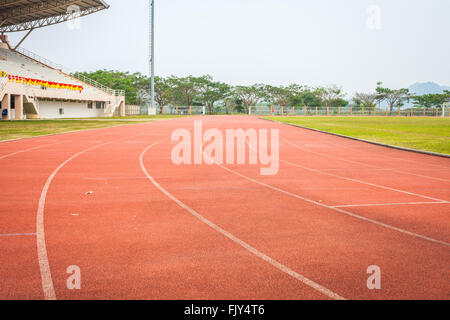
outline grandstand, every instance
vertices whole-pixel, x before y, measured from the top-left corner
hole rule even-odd
[[[63,71],[63,67],[20,47],[19,46],[34,29],[43,27],[73,19],[105,9],[109,7],[104,1],[98,0],[70,1],[40,1],[36,0],[26,1],[0,1],[0,41],[0,89],[1,119],[6,120],[39,119],[102,117],[113,116],[116,111],[121,115],[125,115],[125,99],[123,91],[110,89],[90,79],[83,77],[77,77]],[[5,32],[28,31],[20,42],[14,48],[9,42]],[[76,4],[77,8],[74,15],[73,9]]]

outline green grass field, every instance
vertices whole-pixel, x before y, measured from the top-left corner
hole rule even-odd
[[[268,119],[298,125],[310,128],[344,135],[396,146],[446,154],[450,155],[450,118],[433,118],[367,117],[264,117]]]
[[[148,122],[173,118],[177,118],[179,116],[169,116],[141,116],[121,118],[100,118],[78,119],[48,120],[7,121],[0,121],[0,141],[24,138],[28,138],[45,135],[62,133],[67,132],[83,130],[110,127],[131,124],[135,124],[139,122]]]
[[[143,115],[130,116],[122,117],[113,117],[103,118],[105,117],[90,118],[87,120],[121,120],[125,121],[134,120],[143,120],[141,121],[148,120],[162,120],[166,119],[179,118],[188,117],[191,115],[168,115],[164,114],[166,115],[153,115],[155,116]],[[68,120],[85,120],[87,119],[79,118],[76,118],[72,119],[65,119]]]

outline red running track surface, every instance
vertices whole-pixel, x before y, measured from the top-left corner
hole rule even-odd
[[[0,143],[0,299],[373,299],[450,299],[450,160],[386,148],[249,117],[217,117],[181,119],[87,131]],[[204,129],[276,129],[280,129],[280,171],[274,176],[260,176],[260,166],[242,165],[173,165],[170,152],[176,143],[169,140],[173,131],[182,128],[192,131],[194,120],[203,120]],[[67,267],[80,266],[82,290],[67,290]],[[369,290],[367,268],[373,264],[381,268],[382,290]]]

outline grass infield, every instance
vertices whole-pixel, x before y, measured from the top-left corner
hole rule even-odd
[[[141,116],[121,118],[100,118],[78,119],[45,120],[6,121],[0,121],[0,141],[27,138],[35,137],[45,135],[62,133],[74,131],[93,129],[111,127],[129,124],[134,124],[140,122],[148,122],[173,118],[177,118],[179,116],[169,116]]]
[[[264,117],[267,119],[301,126],[305,127],[367,140],[380,143],[401,147],[414,149],[450,155],[450,118],[390,117]]]

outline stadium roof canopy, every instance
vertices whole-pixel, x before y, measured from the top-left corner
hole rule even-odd
[[[0,32],[11,32],[24,31],[56,24],[84,16],[109,8],[109,5],[102,0],[0,0]]]

